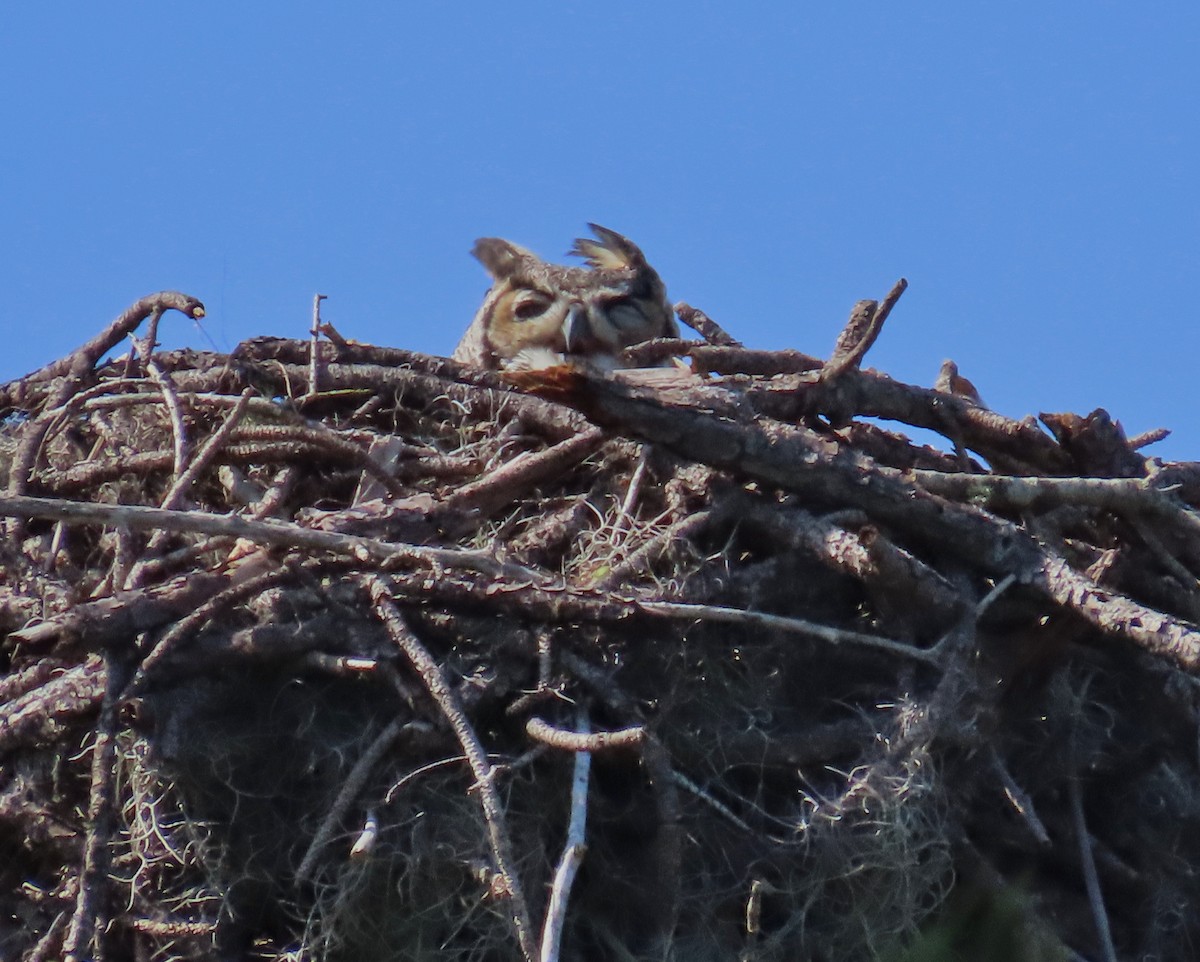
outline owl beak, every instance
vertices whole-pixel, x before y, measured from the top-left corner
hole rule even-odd
[[[575,353],[585,346],[590,337],[591,333],[585,306],[579,302],[571,305],[562,328],[567,353]]]

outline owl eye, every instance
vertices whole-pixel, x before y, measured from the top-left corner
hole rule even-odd
[[[512,316],[519,321],[525,321],[539,316],[546,312],[551,303],[550,299],[537,294],[527,294],[517,299],[512,308]]]
[[[627,300],[615,302],[608,306],[607,313],[610,323],[619,330],[636,330],[647,324],[647,317],[636,303]]]

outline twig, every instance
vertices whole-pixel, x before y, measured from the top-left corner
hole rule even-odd
[[[819,380],[823,385],[837,379],[852,367],[858,367],[863,357],[877,339],[890,312],[908,286],[906,279],[900,278],[880,304],[870,301],[860,301],[856,306],[843,332],[839,337],[831,360],[820,372]]]
[[[1092,507],[1128,513],[1146,513],[1174,521],[1200,535],[1200,517],[1146,479],[1136,478],[1070,478],[964,474],[917,470],[910,474],[920,486],[931,492],[987,507],[1020,510],[1066,504]]]
[[[370,855],[374,848],[378,838],[379,824],[377,812],[373,809],[367,809],[364,818],[363,827],[349,850],[348,858],[352,860],[364,859]]]
[[[320,341],[321,326],[320,309],[320,302],[328,297],[319,293],[314,295],[312,310],[312,320],[310,328],[308,395],[313,396],[319,393],[320,389],[321,358]]]
[[[254,394],[253,389],[247,388],[241,394],[221,425],[206,441],[186,469],[176,480],[159,505],[163,509],[170,510],[178,507],[187,489],[211,463],[222,446],[239,425],[249,406]]]
[[[25,957],[25,962],[43,962],[47,959],[52,958],[51,953],[55,949],[55,944],[59,943],[59,951],[56,955],[61,954],[61,940],[64,934],[64,930],[68,925],[71,917],[65,912],[59,912],[47,930]]]
[[[163,585],[127,592],[116,598],[104,598],[70,607],[52,618],[29,625],[10,634],[9,640],[36,647],[46,645],[61,638],[85,639],[90,647],[95,648],[127,644],[129,638],[142,632],[154,630],[190,611],[228,585],[229,579],[227,575],[193,571]]]
[[[9,403],[19,403],[22,386],[47,381],[66,376],[72,379],[77,387],[81,379],[102,357],[153,313],[174,309],[195,320],[205,316],[204,306],[198,299],[175,291],[162,291],[142,298],[130,306],[103,331],[68,355],[30,374],[15,384],[8,385]],[[72,385],[64,384],[54,391],[48,406],[55,407],[73,393]]]
[[[155,349],[158,345],[157,338],[158,327],[164,311],[160,305],[152,311],[147,321],[146,332],[142,339],[136,338],[131,334],[137,353],[145,365],[151,360]]]
[[[554,876],[542,934],[540,962],[557,962],[559,955],[570,892],[577,872],[586,854],[586,822],[591,753],[587,750],[575,750],[574,771],[572,784],[570,816],[565,846]],[[569,733],[574,739],[588,740],[590,728],[586,711],[581,707],[577,711],[576,732]]]
[[[175,481],[164,497],[159,507],[165,510],[175,509],[183,499],[184,494],[216,456],[222,446],[232,433],[245,413],[254,392],[248,387],[242,394],[222,424],[202,446],[185,470],[176,477]],[[149,556],[157,555],[167,538],[167,533],[159,528],[151,538],[143,555],[144,559],[135,565],[124,586],[127,589],[139,587],[144,579]]]
[[[296,872],[297,880],[302,881],[311,879],[320,851],[327,843],[361,791],[374,768],[407,726],[402,719],[396,718],[391,721],[376,737],[355,763],[345,780],[328,812],[318,827],[308,848]]]
[[[352,349],[353,345],[340,333],[332,323],[323,320],[319,326],[320,333],[322,334],[338,348],[343,351]]]
[[[297,574],[293,567],[286,565],[241,582],[234,584],[204,602],[170,628],[144,657],[129,684],[125,697],[133,697],[143,691],[159,665],[187,638],[215,620],[215,616],[250,598],[256,597],[266,590],[296,578]]]
[[[0,704],[0,754],[6,754],[22,746],[49,740],[80,717],[94,712],[101,702],[104,690],[103,661],[95,657],[86,663],[68,668],[40,686]]]
[[[967,602],[946,578],[889,539],[873,525],[864,512],[843,512],[838,516],[817,516],[801,509],[784,509],[763,499],[743,496],[727,506],[728,516],[762,529],[771,537],[792,549],[801,549],[831,569],[849,574],[868,588],[912,609],[911,618],[922,623],[935,622],[960,615]]]
[[[1049,847],[1052,843],[1052,839],[1038,815],[1031,799],[1015,780],[1009,771],[994,744],[988,747],[993,766],[1000,776],[1006,797],[1015,810],[1026,823],[1037,842],[1042,846]]]
[[[529,581],[532,572],[518,565],[506,564],[480,552],[396,543],[309,529],[296,524],[274,521],[255,521],[233,516],[219,516],[199,511],[167,511],[157,508],[122,505],[111,505],[38,498],[0,496],[0,516],[33,517],[149,529],[161,528],[177,532],[192,532],[241,538],[257,543],[309,548],[381,563],[406,563],[427,566],[460,567],[488,574]]]
[[[828,383],[835,380],[852,367],[857,367],[865,351],[873,320],[878,313],[879,305],[876,300],[859,300],[852,309],[848,321],[839,334],[833,351],[829,359],[818,374],[818,383]]]
[[[25,395],[32,392],[32,386],[43,381],[53,381],[44,402],[44,408],[56,408],[85,388],[85,380],[92,375],[95,364],[103,355],[151,314],[173,308],[195,318],[204,316],[204,308],[199,300],[176,292],[164,291],[141,299],[131,306],[104,331],[68,355],[5,387],[5,399],[12,403],[20,403]],[[8,494],[19,495],[27,489],[39,449],[53,420],[39,415],[22,433],[21,443],[9,469]],[[8,534],[14,541],[22,538],[25,520],[17,518],[7,524]]]
[[[406,657],[459,740],[475,779],[486,824],[495,865],[512,905],[512,919],[519,947],[526,962],[535,962],[538,956],[531,915],[518,877],[515,873],[516,860],[502,802],[493,780],[494,770],[488,760],[487,753],[462,709],[457,695],[444,676],[440,667],[409,628],[403,616],[394,603],[385,581],[377,575],[367,575],[361,581],[369,594],[377,616],[384,625],[393,641]]]
[[[844,643],[869,648],[931,664],[939,664],[939,659],[931,650],[923,649],[882,637],[823,625],[802,619],[721,606],[664,602],[639,601],[636,606],[648,613],[667,617],[743,624],[815,637],[833,644]]]
[[[754,835],[754,829],[726,805],[682,773],[674,770],[670,770],[670,781],[688,792],[708,806],[721,817],[741,831],[748,835]]]
[[[728,334],[719,324],[704,312],[684,302],[680,301],[674,305],[674,311],[683,322],[697,332],[710,344],[718,346],[740,347],[741,343]]]
[[[1075,829],[1086,890],[1098,939],[1105,962],[1119,962],[1112,939],[1111,930],[1085,818],[1079,772],[1075,770],[1067,779],[1067,789],[1073,824]]]
[[[647,734],[646,729],[641,726],[612,731],[585,733],[578,731],[567,731],[555,728],[539,718],[532,717],[526,721],[526,732],[530,737],[551,747],[562,750],[576,752],[598,752],[614,748],[637,747],[643,742]]]
[[[1134,451],[1165,439],[1172,433],[1170,429],[1162,428],[1157,428],[1139,434],[1127,440],[1128,446]]]
[[[623,561],[609,569],[594,585],[598,590],[612,590],[621,588],[630,580],[645,571],[654,560],[671,548],[690,541],[708,526],[713,519],[712,511],[702,510],[689,515],[660,532],[633,552]]]
[[[110,908],[106,903],[110,845],[114,829],[115,802],[117,714],[126,677],[124,656],[105,653],[105,688],[92,751],[91,785],[84,858],[75,908],[64,943],[65,962],[77,962],[90,956],[93,939],[105,932]]]
[[[680,456],[730,470],[781,489],[858,508],[925,541],[935,540],[942,550],[969,561],[988,575],[1002,577],[1017,570],[1028,584],[1108,633],[1122,634],[1148,650],[1169,657],[1188,670],[1200,669],[1200,629],[1100,587],[1042,546],[1028,530],[975,508],[956,504],[912,486],[910,476],[893,469],[883,469],[861,454],[841,450],[813,431],[797,426],[758,420],[739,422],[698,409],[666,405],[654,395],[608,380],[576,374],[578,383],[552,386],[546,393],[567,398],[585,408],[597,423],[617,427],[640,439],[656,442]],[[938,394],[947,404],[959,400]],[[1178,517],[1188,513],[1172,508]],[[992,415],[973,407],[979,415]]]
[[[656,902],[663,907],[658,923],[659,957],[665,959],[671,958],[671,945],[678,923],[681,901],[683,870],[682,856],[684,833],[681,804],[669,753],[659,738],[652,734],[644,742],[642,752],[643,762],[653,790],[658,831],[655,838],[653,863],[657,871],[657,890],[654,894]]]
[[[548,479],[557,477],[588,457],[603,444],[606,435],[600,428],[591,427],[540,452],[521,454],[476,481],[463,485],[438,506],[438,512],[447,516],[467,511],[473,511],[485,515],[522,496],[527,490]]]
[[[618,511],[617,520],[618,525],[623,521],[630,518],[640,492],[641,484],[647,469],[650,451],[648,445],[640,445],[637,465],[630,479],[625,497]]]
[[[357,442],[348,439],[322,424],[309,422],[302,425],[290,424],[241,426],[234,430],[234,440],[292,441],[314,446],[322,451],[327,451],[361,467],[369,474],[377,479],[393,494],[400,496],[409,493],[405,485],[383,464]]]

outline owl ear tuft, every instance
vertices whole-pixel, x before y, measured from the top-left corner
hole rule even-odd
[[[626,237],[614,231],[590,222],[589,227],[599,240],[578,237],[568,254],[582,257],[593,267],[599,269],[639,269],[646,264],[645,258],[640,248]]]
[[[508,278],[518,273],[527,261],[534,256],[527,250],[502,238],[479,238],[472,247],[472,254],[480,261],[491,276],[496,280]]]

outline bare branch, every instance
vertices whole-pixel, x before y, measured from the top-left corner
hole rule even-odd
[[[488,831],[493,858],[512,906],[514,927],[518,943],[526,962],[534,962],[538,957],[531,915],[515,867],[517,863],[503,805],[494,783],[494,771],[487,757],[487,753],[463,711],[457,696],[444,677],[441,668],[408,627],[383,580],[373,575],[362,579],[378,615],[394,642],[406,657],[456,735],[473,773]]]

